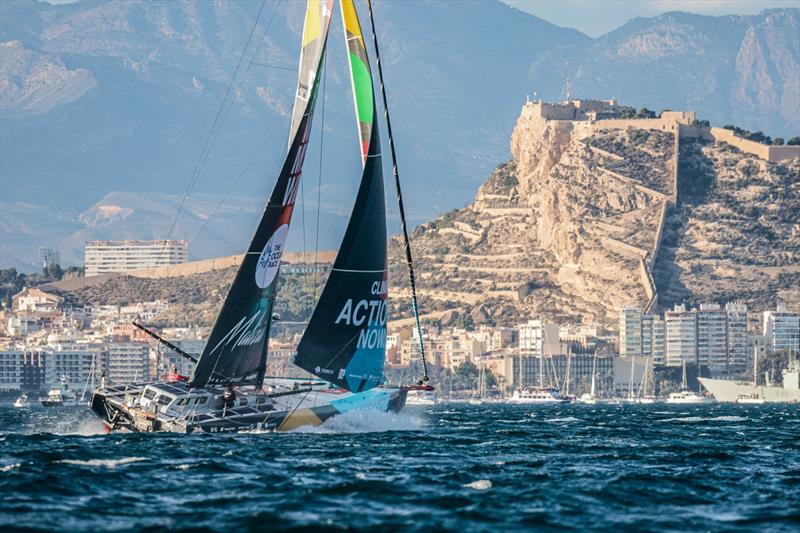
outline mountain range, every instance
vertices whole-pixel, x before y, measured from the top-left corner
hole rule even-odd
[[[282,160],[294,83],[304,3],[298,2],[217,2],[116,0],[60,4],[15,0],[0,3],[0,265],[30,270],[38,245],[60,248],[64,264],[82,263],[82,241],[92,238],[163,238],[174,222],[173,237],[189,238],[192,258],[237,253],[245,244]],[[497,2],[375,2],[376,21],[407,203],[412,221],[421,222],[471,201],[479,185],[497,164],[509,159],[508,135],[525,98],[616,98],[629,106],[696,110],[700,117],[784,137],[800,134],[800,9],[768,10],[753,16],[708,17],[677,12],[633,20],[596,40]],[[340,23],[335,14],[320,104],[306,165],[302,207],[290,247],[336,247],[351,203],[360,166]]]

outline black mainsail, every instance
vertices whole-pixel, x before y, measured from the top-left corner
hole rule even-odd
[[[317,74],[323,62],[333,4],[333,0],[309,0],[306,12],[298,81],[289,139],[289,150],[270,198],[189,382],[191,387],[203,387],[208,384],[225,385],[251,384],[260,387],[265,373],[268,342],[279,270],[297,193],[308,142],[319,83]]]
[[[383,368],[385,359],[388,281],[387,272],[387,236],[381,152],[378,130],[373,124],[375,105],[371,72],[361,29],[352,0],[340,0],[342,11],[361,146],[363,172],[357,196],[341,246],[322,294],[298,347],[294,362],[302,368],[340,387],[356,392],[372,388],[384,382]]]

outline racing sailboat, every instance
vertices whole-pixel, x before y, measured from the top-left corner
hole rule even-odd
[[[160,382],[118,386],[104,383],[93,392],[92,407],[110,429],[134,431],[215,432],[261,429],[287,430],[306,425],[317,425],[332,417],[352,410],[397,411],[403,408],[409,388],[388,386],[383,373],[388,308],[387,237],[379,130],[374,122],[375,106],[372,78],[365,43],[353,0],[340,0],[360,139],[362,175],[349,223],[326,285],[296,352],[295,364],[325,381],[322,387],[318,379],[290,387],[265,384],[267,352],[281,262],[299,186],[319,87],[319,72],[324,60],[334,0],[307,0],[298,82],[291,122],[288,153],[271,196],[201,354],[196,360],[140,325],[147,334],[197,363],[191,377]]]

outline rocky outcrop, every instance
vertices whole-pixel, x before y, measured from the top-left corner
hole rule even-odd
[[[727,145],[687,140],[675,154],[677,128],[642,129],[587,121],[546,120],[529,104],[524,107],[511,138],[512,161],[498,167],[478,192],[475,203],[417,227],[412,238],[420,275],[419,288],[423,310],[438,312],[447,309],[482,320],[511,324],[538,315],[564,321],[592,321],[610,325],[617,323],[619,309],[630,304],[644,309],[685,300],[707,301],[740,299],[761,306],[765,292],[772,301],[800,275],[798,256],[800,160],[774,164],[740,153]],[[404,312],[405,276],[399,269],[394,274],[396,312]],[[753,283],[733,283],[741,275],[751,276]],[[676,187],[682,188],[681,204],[675,205]],[[396,246],[394,264],[402,265]]]

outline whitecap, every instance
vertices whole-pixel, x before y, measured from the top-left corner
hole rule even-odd
[[[690,416],[686,417],[675,417],[658,420],[660,422],[673,422],[692,423],[699,422],[716,421],[739,422],[749,420],[745,417],[735,416],[727,416],[707,417]]]
[[[700,422],[704,420],[704,417],[674,417],[658,420],[658,422]]]
[[[10,464],[0,467],[0,472],[8,472],[18,468],[21,466],[21,463],[13,463],[15,464]]]
[[[113,469],[119,466],[141,461],[148,460],[144,457],[126,457],[118,459],[102,459],[80,460],[74,460],[68,459],[57,461],[61,463],[80,466],[101,467]]]
[[[486,479],[480,479],[463,485],[463,487],[481,491],[491,489],[492,485],[491,481]]]
[[[546,422],[553,423],[568,423],[577,422],[580,420],[576,418],[571,416],[566,416],[568,417],[552,418],[547,419],[543,420]]]

